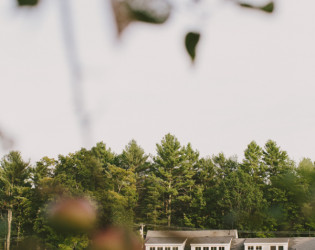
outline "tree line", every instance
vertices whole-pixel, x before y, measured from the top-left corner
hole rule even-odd
[[[89,197],[97,204],[98,214],[98,227],[103,228],[109,225],[121,225],[134,227],[143,223],[152,229],[181,227],[186,228],[211,229],[233,229],[256,232],[250,236],[261,237],[274,236],[276,231],[292,231],[291,234],[298,235],[304,231],[315,231],[315,163],[306,158],[297,163],[290,159],[286,151],[282,150],[274,141],[270,140],[262,147],[253,141],[247,147],[244,152],[244,158],[241,162],[235,157],[228,157],[223,153],[203,158],[190,144],[182,145],[174,135],[166,134],[156,146],[156,154],[152,156],[148,154],[132,139],[121,154],[116,154],[101,141],[89,150],[84,148],[68,155],[59,155],[57,159],[44,157],[33,165],[22,159],[20,152],[12,151],[3,157],[0,163],[0,235],[2,240],[14,237],[17,241],[26,236],[34,236],[53,248],[72,249],[67,247],[75,242],[77,249],[85,249],[89,236],[82,234],[69,236],[57,232],[46,217],[49,203],[62,196],[73,197]]]

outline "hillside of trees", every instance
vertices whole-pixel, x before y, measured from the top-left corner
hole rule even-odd
[[[97,205],[98,213],[97,228],[104,228],[109,225],[123,225],[137,230],[140,224],[145,224],[147,229],[177,228],[186,229],[237,229],[247,237],[273,237],[277,231],[285,231],[290,235],[301,235],[315,230],[315,163],[309,159],[304,159],[297,163],[290,159],[287,153],[280,148],[274,141],[267,141],[263,148],[252,141],[244,151],[244,158],[241,162],[235,157],[228,157],[222,153],[207,157],[200,157],[199,153],[190,144],[182,145],[174,135],[168,134],[156,145],[156,152],[154,156],[145,153],[135,140],[130,141],[121,154],[117,154],[102,142],[98,143],[89,150],[84,148],[68,155],[59,155],[58,160],[44,157],[34,165],[22,159],[20,152],[13,151],[2,158],[0,168],[0,239],[4,242],[7,236],[9,224],[8,217],[12,218],[11,237],[16,240],[31,236],[36,237],[52,248],[71,249],[66,247],[76,241],[76,249],[84,249],[88,243],[87,235],[82,234],[71,237],[57,232],[47,219],[47,208],[49,203],[62,196],[73,197],[90,197]],[[4,246],[1,242],[0,250]]]

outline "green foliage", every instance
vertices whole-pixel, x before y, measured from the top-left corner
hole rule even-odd
[[[256,144],[256,142],[252,141],[248,146],[244,153],[245,158],[242,165],[242,169],[246,172],[252,175],[257,183],[258,184],[260,184],[264,182],[267,176],[266,175],[266,166],[262,160],[263,152],[262,148]]]
[[[263,231],[302,231],[315,230],[315,164],[309,159],[303,159],[297,166],[274,141],[267,141],[263,148],[253,141],[246,148],[242,162],[238,161],[236,157],[227,157],[222,153],[209,157],[201,158],[198,151],[194,150],[190,143],[183,147],[174,135],[166,134],[156,146],[156,154],[152,162],[135,140],[130,141],[121,154],[116,154],[102,142],[89,150],[83,149],[65,156],[61,155],[57,159],[43,158],[31,167],[29,163],[23,161],[19,152],[12,151],[2,159],[0,171],[0,218],[1,222],[0,235],[5,236],[7,232],[7,209],[13,210],[12,234],[19,237],[30,235],[37,237],[45,247],[53,249],[84,249],[88,246],[89,234],[80,232],[61,233],[49,222],[47,215],[51,205],[59,196],[76,197],[88,196],[97,204],[99,219],[97,227],[101,228],[111,225],[126,225],[131,228],[136,223],[143,223],[156,226],[174,226],[211,229],[211,228],[248,230],[257,232],[254,236],[264,237],[275,235]]]
[[[74,236],[65,238],[62,243],[58,244],[58,249],[64,250],[68,250],[79,249],[77,250],[87,249],[87,248],[89,244],[89,240],[87,236],[85,235],[81,236]]]
[[[5,215],[1,213],[0,220],[0,238],[3,239],[5,238],[7,231],[7,219]]]
[[[24,218],[26,217],[21,213],[29,208],[28,194],[29,194],[31,185],[30,180],[30,170],[28,162],[24,162],[19,151],[11,151],[8,155],[4,156],[0,163],[0,208],[7,212],[7,246],[10,246],[11,239],[12,227],[11,227],[13,223],[17,225],[17,237],[19,238],[21,235],[21,228],[25,221]]]
[[[121,161],[120,165],[124,168],[127,169],[131,169],[136,172],[138,173],[146,169],[147,168],[147,164],[148,157],[140,146],[138,146],[135,140],[131,140],[125,148],[122,153],[120,157]]]
[[[160,184],[162,187],[162,198],[161,202],[164,203],[163,209],[164,215],[167,219],[169,227],[171,224],[171,220],[174,207],[173,203],[174,199],[178,198],[179,192],[178,185],[182,176],[182,170],[184,170],[184,153],[182,148],[177,138],[170,134],[168,134],[162,139],[161,144],[156,144],[157,150],[157,155],[154,159],[153,172],[159,179]]]
[[[274,141],[269,140],[265,145],[263,152],[263,160],[267,168],[266,171],[268,175],[269,178],[273,176],[281,175],[282,174],[286,174],[287,172],[292,170],[294,166],[294,162],[290,160],[288,156],[286,151],[282,151],[277,145]]]
[[[139,199],[138,203],[137,212],[138,221],[142,223],[144,222],[156,225],[159,224],[166,224],[166,219],[162,217],[163,204],[161,201],[163,188],[160,184],[161,180],[152,173],[151,173],[145,177],[141,188],[139,191]]]

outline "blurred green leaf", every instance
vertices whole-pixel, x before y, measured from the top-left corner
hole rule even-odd
[[[169,17],[165,18],[166,17],[161,18],[157,18],[149,14],[145,11],[139,11],[135,10],[137,11],[132,11],[133,17],[138,21],[150,23],[156,24],[160,24],[164,23],[167,19]]]
[[[145,22],[155,24],[161,24],[167,21],[170,15],[172,9],[170,4],[168,0],[111,0],[113,10],[115,18],[118,34],[120,36],[126,27],[131,23],[137,21]]]
[[[266,12],[271,13],[274,11],[274,2],[271,2],[269,3],[263,7],[260,8],[261,10]]]
[[[272,13],[274,10],[274,2],[269,2],[269,3],[265,5],[260,7],[254,6],[250,4],[246,3],[240,3],[238,4],[242,7],[254,9],[260,10],[268,13]]]
[[[39,0],[17,0],[19,6],[34,6],[38,4],[39,2]]]
[[[138,21],[146,22],[156,24],[161,24],[165,22],[169,17],[171,12],[171,6],[168,1],[169,0],[125,0],[126,3],[134,19]]]
[[[200,33],[194,32],[190,32],[186,34],[185,41],[185,46],[188,53],[191,58],[192,61],[194,61],[196,54],[196,48],[198,43],[200,39]]]

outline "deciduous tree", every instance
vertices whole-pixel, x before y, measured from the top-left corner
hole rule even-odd
[[[29,162],[24,162],[19,151],[11,151],[8,155],[4,156],[0,163],[0,201],[1,205],[7,212],[8,229],[6,246],[7,250],[11,249],[10,248],[10,244],[12,227],[13,212],[17,207],[22,205],[22,203],[26,202],[26,194],[30,189],[30,166]]]

